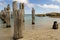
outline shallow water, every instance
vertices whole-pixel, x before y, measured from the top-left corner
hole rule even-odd
[[[52,26],[54,21],[57,21],[58,22],[58,25],[60,23],[60,18],[51,18],[51,17],[48,17],[46,16],[46,17],[37,17],[37,16],[35,16],[35,25],[32,25],[32,16],[31,15],[25,15],[25,22],[24,22],[24,27],[26,30],[31,30],[32,29],[33,30],[33,29],[40,29],[40,28],[43,28],[42,30],[44,31],[43,29],[45,29],[45,28],[48,29],[45,31],[50,30],[50,28],[52,28]],[[14,19],[13,18],[11,18],[11,25],[12,27],[11,28],[2,28],[2,27],[7,27],[5,26],[6,24],[3,24],[0,18],[0,40],[12,40],[13,34],[14,34]],[[30,35],[30,32],[33,32],[33,31],[29,31],[29,32],[25,31],[25,33],[24,33],[25,36],[24,37],[27,35],[28,36]],[[38,32],[40,32],[40,30]],[[45,35],[45,32],[44,32]],[[30,37],[27,37],[30,38]],[[44,28],[44,27],[46,27]],[[34,33],[34,34],[36,34]],[[36,30],[35,30],[36,31]],[[42,31],[41,31],[42,32]],[[57,33],[57,32],[56,32]],[[27,33],[27,34],[26,33]],[[29,33],[29,34],[28,34]],[[59,34],[60,34],[60,33]],[[27,34],[28,34],[28,35]],[[35,36],[35,35],[34,35]]]
[[[32,15],[30,14],[26,14],[25,17],[25,24],[24,22],[25,26],[24,25],[25,29],[27,26],[27,29],[32,27],[33,26],[37,27],[35,28],[43,27],[47,27],[48,25],[48,27],[53,25],[53,22],[56,21],[59,23],[60,23],[60,18],[52,18],[47,16],[45,17],[39,17],[35,16],[35,25],[32,25]],[[11,26],[14,26],[14,20],[15,19],[11,18]],[[2,28],[1,24],[2,26],[3,24],[0,18],[0,28],[1,26]]]

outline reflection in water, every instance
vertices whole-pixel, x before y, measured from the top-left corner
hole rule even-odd
[[[32,25],[32,29],[35,29],[35,25],[36,24]]]

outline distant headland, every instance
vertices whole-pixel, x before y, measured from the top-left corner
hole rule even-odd
[[[51,13],[41,14],[36,14],[36,16],[43,17],[47,16],[52,17],[60,17],[60,13],[58,12],[49,12]]]

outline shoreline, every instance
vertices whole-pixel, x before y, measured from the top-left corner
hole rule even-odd
[[[25,24],[24,22],[23,34],[23,38],[21,39],[17,39],[20,40],[60,40],[60,19],[57,19],[57,21],[59,24],[58,23],[59,27],[57,30],[52,29],[53,22],[55,21],[55,18],[51,19],[53,18],[46,17],[39,19],[41,17],[37,17],[39,18],[37,19],[35,25],[32,25],[31,22],[32,21],[27,18]],[[9,28],[5,28],[5,24],[3,25],[4,24],[0,25],[1,26],[0,29],[0,40],[13,40],[12,37],[13,39],[14,29],[14,24],[12,19],[11,22],[11,26],[13,27]],[[27,21],[28,19],[28,23]],[[46,20],[45,21],[45,19],[46,19]]]
[[[23,30],[23,36],[25,36],[21,39],[17,39],[20,40],[57,40],[55,39],[59,40],[60,38],[60,25],[59,23],[59,28],[55,30],[51,28],[53,27],[52,26],[48,27],[49,26],[45,27],[47,26],[38,28],[31,29],[27,29]],[[4,27],[0,29],[0,40],[8,40],[12,40],[13,35],[13,31],[11,30],[14,30],[13,27],[9,28],[4,28]],[[34,27],[33,25],[32,27]],[[36,25],[35,24],[35,26],[36,26]],[[5,39],[3,39],[3,38],[4,38]]]

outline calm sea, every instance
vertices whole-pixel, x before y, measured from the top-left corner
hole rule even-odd
[[[52,26],[54,21],[58,21],[56,22],[60,23],[60,18],[56,18],[46,17],[48,16],[44,17],[39,17],[35,16],[35,26],[37,27],[41,27]],[[30,14],[25,14],[25,26],[27,27],[31,27],[32,25],[32,15]],[[11,25],[14,26],[14,21],[12,17],[11,20]],[[0,18],[0,26],[3,24]]]

